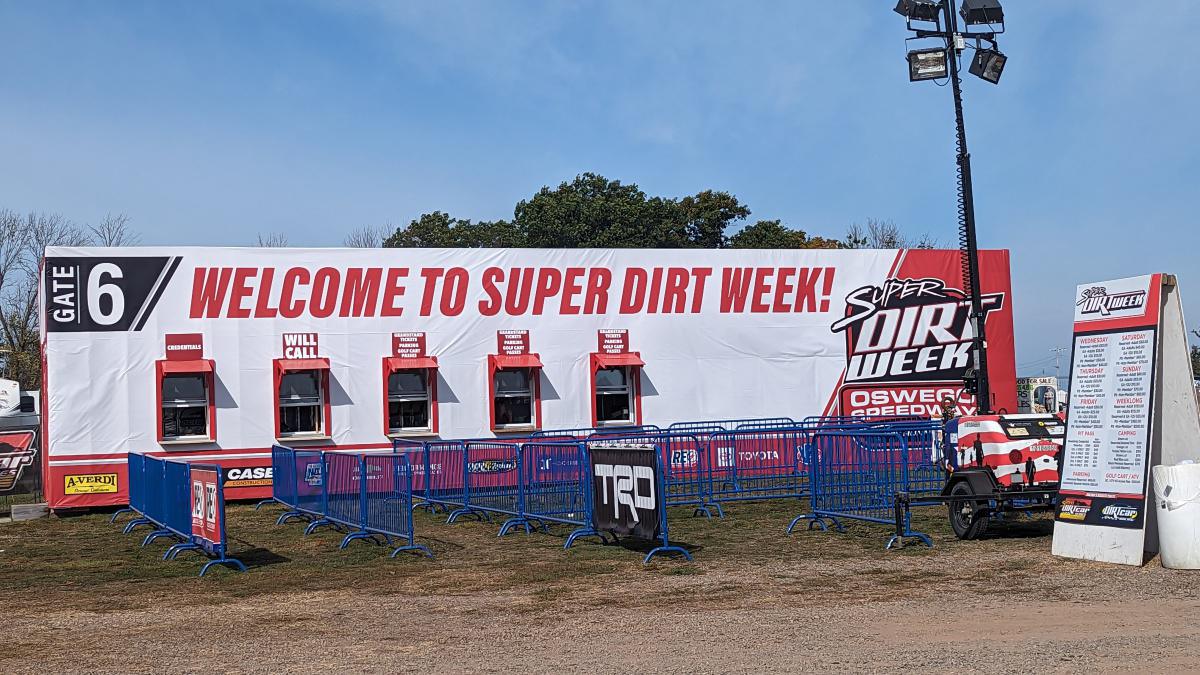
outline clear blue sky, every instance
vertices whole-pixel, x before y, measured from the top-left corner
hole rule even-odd
[[[124,211],[149,244],[245,245],[259,232],[286,231],[292,245],[339,245],[346,231],[363,224],[406,223],[423,212],[440,210],[471,219],[505,218],[518,200],[587,170],[639,185],[651,194],[680,196],[708,188],[732,191],[754,210],[753,218],[777,218],[809,232],[840,237],[850,223],[875,216],[956,245],[950,88],[906,82],[904,24],[888,0],[760,2],[502,1],[361,2],[0,2],[0,208],[57,212],[82,222]],[[1192,328],[1200,325],[1200,224],[1194,204],[1200,184],[1200,3],[1184,0],[1144,3],[1086,0],[1005,0],[1009,30],[1000,45],[1011,58],[998,88],[967,75],[964,85],[982,245],[1012,249],[1019,371],[1037,375],[1056,346],[1067,346],[1074,284],[1158,270],[1180,274]]]

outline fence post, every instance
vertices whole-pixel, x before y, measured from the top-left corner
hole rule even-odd
[[[684,548],[671,545],[669,541],[668,520],[666,512],[665,481],[663,473],[663,464],[659,446],[654,444],[653,449],[656,466],[656,498],[658,513],[661,544],[650,551],[643,560],[643,564],[648,564],[655,555],[664,554],[675,552],[680,553],[688,561],[692,560],[691,554]]]

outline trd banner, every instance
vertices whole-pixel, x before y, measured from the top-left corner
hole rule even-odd
[[[659,484],[656,473],[656,451],[653,445],[635,444],[605,444],[590,444],[589,449],[593,499],[592,524],[597,531],[649,539],[658,538],[663,506],[662,495],[657,494]]]

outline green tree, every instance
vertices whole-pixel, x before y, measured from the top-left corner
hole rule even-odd
[[[695,195],[682,198],[677,204],[685,226],[685,233],[691,245],[702,248],[719,248],[727,246],[728,242],[725,232],[730,225],[748,217],[751,212],[749,208],[739,202],[737,198],[729,193],[706,190]]]
[[[546,186],[530,199],[519,202],[514,210],[514,223],[525,236],[527,246],[551,248],[681,248],[690,246],[686,223],[676,201],[659,197],[648,198],[637,185],[611,181],[597,174],[585,173],[552,189]]]
[[[383,240],[383,247],[394,248],[450,248],[519,247],[524,245],[524,236],[512,223],[505,221],[482,221],[477,223],[453,218],[444,212],[436,211],[411,222],[407,227],[399,229]]]
[[[778,220],[761,220],[746,227],[729,239],[729,247],[743,249],[831,249],[842,248],[843,244],[839,241],[815,236],[811,237],[804,231],[788,228]]]

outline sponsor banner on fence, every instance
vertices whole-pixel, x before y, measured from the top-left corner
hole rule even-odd
[[[193,466],[190,470],[192,499],[192,535],[203,539],[211,545],[221,544],[221,522],[222,512],[218,493],[219,485],[217,471],[210,469],[199,469]]]
[[[41,464],[37,459],[37,429],[29,429],[15,430],[5,429],[0,431],[0,497],[18,494],[35,494],[41,492],[40,470]]]
[[[665,496],[657,494],[658,482],[656,474],[655,446],[650,445],[607,443],[596,443],[589,446],[593,501],[593,527],[599,531],[650,539],[659,536],[660,518]]]

